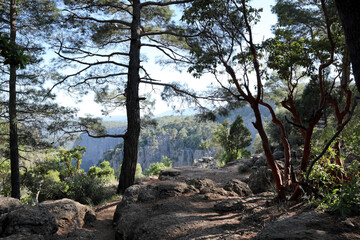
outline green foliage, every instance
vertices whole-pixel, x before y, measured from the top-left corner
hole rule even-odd
[[[158,143],[158,138],[165,135],[169,136],[171,141],[177,142],[181,148],[187,148],[198,149],[202,141],[205,141],[211,137],[211,132],[216,124],[212,122],[199,122],[195,116],[180,116],[176,117],[165,117],[157,119],[158,124],[154,129],[153,127],[145,128],[141,133],[139,144],[140,147],[146,145],[151,144],[155,147]]]
[[[161,162],[153,163],[150,164],[149,168],[145,170],[145,176],[157,176],[159,175],[161,170],[163,169],[170,168],[172,167],[173,161],[170,161],[169,157],[163,156]]]
[[[1,179],[0,186],[1,186],[0,190],[0,194],[4,196],[10,196],[11,192],[11,187],[10,183],[11,179],[10,180],[11,174],[10,176],[11,169],[10,160],[3,158],[1,158],[0,167],[0,175]]]
[[[252,140],[250,131],[246,128],[243,122],[242,116],[238,115],[234,122],[230,125],[229,137],[230,147],[236,151],[237,152],[249,146],[250,146]]]
[[[317,186],[319,193],[323,198],[315,200],[315,204],[320,208],[332,213],[337,213],[344,216],[347,215],[360,214],[360,166],[359,162],[355,161],[345,170],[338,165],[331,163],[328,158],[324,157],[320,162],[315,165],[309,178],[312,182],[312,185]]]
[[[360,121],[358,120],[359,116],[359,112],[357,114],[353,116],[353,120],[348,124],[345,127],[340,136],[341,141],[342,139],[343,147],[343,151],[347,154],[353,154],[359,156],[360,156],[360,147],[359,149],[360,143]]]
[[[138,179],[143,177],[144,176],[142,172],[142,168],[140,163],[137,163],[136,167],[135,176],[135,182]],[[118,181],[119,179],[119,178],[121,170],[122,164],[121,164],[119,168],[115,171],[115,177]]]
[[[241,148],[239,154],[240,152],[240,157],[237,158],[251,158],[251,154],[252,154],[250,150],[246,148]]]
[[[110,167],[109,162],[104,162],[100,164],[100,167],[93,167],[90,174],[85,174],[83,170],[80,168],[81,158],[85,151],[85,148],[77,146],[76,148],[70,150],[60,149],[57,152],[48,154],[46,160],[42,162],[39,162],[23,175],[23,183],[30,193],[25,201],[29,201],[29,199],[35,199],[41,202],[41,201],[53,199],[70,198],[85,204],[98,204],[111,196],[113,193],[110,188],[106,186],[107,182],[114,178],[114,170]]]
[[[222,56],[231,60],[234,64],[252,61],[249,52],[239,47],[239,52],[234,49],[234,42],[239,43],[243,41],[242,36],[246,35],[245,24],[245,19],[242,12],[247,11],[248,20],[252,25],[259,21],[261,9],[255,9],[248,5],[249,1],[245,1],[246,7],[246,11],[240,2],[236,1],[199,0],[192,3],[184,12],[182,19],[189,25],[199,29],[200,34],[196,37],[190,39],[189,44],[191,48],[191,52],[193,63],[188,70],[196,77],[200,77],[203,73],[208,72],[215,73],[219,70],[218,66],[222,65]],[[204,25],[204,29],[200,28]]]
[[[259,134],[256,134],[253,144],[252,148],[256,154],[259,154],[263,152],[263,150],[261,138]]]
[[[213,135],[212,142],[216,145],[220,145],[224,152],[220,155],[220,160],[225,163],[227,163],[235,160],[238,158],[243,158],[251,156],[251,152],[248,150],[243,150],[250,145],[252,140],[250,131],[246,128],[242,120],[241,115],[238,115],[234,122],[230,124],[230,129],[229,126],[229,122],[225,119],[222,124],[218,124],[217,128],[213,131]]]
[[[23,70],[30,60],[30,56],[26,55],[23,48],[10,40],[9,38],[4,36],[0,32],[0,56],[4,58],[6,60],[2,63],[7,64],[14,65],[18,68],[22,68]]]
[[[99,167],[95,166],[90,167],[87,173],[89,176],[94,178],[96,177],[102,180],[107,181],[114,179],[114,168],[113,170],[110,166],[110,164],[108,161],[104,161],[102,162],[101,162]]]
[[[58,163],[60,167],[60,171],[61,177],[62,179],[73,176],[80,171],[81,159],[85,152],[86,152],[86,148],[84,147],[77,146],[74,148],[69,150],[65,149],[58,149],[58,152],[49,156],[50,160],[50,161],[54,161]]]
[[[68,184],[69,188],[66,194],[66,198],[67,197],[74,200],[84,204],[92,205],[96,205],[109,198],[114,194],[109,187],[105,185],[102,179],[90,177],[83,173],[79,174],[75,175],[66,180],[67,185]]]
[[[143,177],[142,168],[140,163],[137,163],[135,175],[135,180]]]

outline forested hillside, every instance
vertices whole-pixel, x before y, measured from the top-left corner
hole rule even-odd
[[[222,116],[218,115],[216,122],[207,121],[199,122],[199,120],[195,115],[191,116],[168,116],[156,118],[157,126],[150,126],[142,129],[139,144],[138,161],[141,165],[143,169],[148,168],[151,163],[160,162],[164,155],[174,162],[174,166],[192,165],[195,159],[201,158],[205,156],[214,156],[214,149],[200,149],[200,144],[205,141],[211,139],[212,133],[218,124],[226,120],[233,122],[238,115],[241,114],[245,125],[251,132],[253,141],[256,134],[255,128],[253,127],[254,115],[249,107],[245,107],[231,111],[228,116]],[[102,161],[109,161],[114,169],[118,169],[123,159],[123,140],[115,138],[107,138],[95,139],[88,136],[84,132],[74,144],[75,145],[85,146],[87,150],[83,158],[82,166],[86,171],[90,167],[97,164]],[[105,121],[104,125],[109,133],[124,132],[126,128],[126,123],[122,122]],[[270,115],[266,108],[262,109],[264,120]]]

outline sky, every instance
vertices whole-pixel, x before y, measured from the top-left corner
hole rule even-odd
[[[142,53],[147,54],[148,62],[144,63],[145,68],[151,69],[152,77],[160,80],[163,82],[169,82],[178,81],[187,84],[189,88],[193,89],[197,91],[205,90],[207,85],[212,81],[209,76],[198,79],[193,78],[190,74],[187,73],[185,68],[182,72],[175,70],[173,66],[169,67],[160,65],[155,63],[156,57],[152,52],[148,52],[146,49],[142,49]],[[265,39],[272,36],[271,30],[271,26],[276,23],[276,16],[271,13],[271,6],[275,4],[275,0],[253,0],[251,4],[257,8],[263,8],[263,12],[261,14],[261,19],[259,23],[253,27],[253,32],[255,41],[260,42]],[[78,116],[82,117],[87,115],[91,115],[97,117],[101,117],[102,115],[101,111],[102,107],[93,101],[94,95],[90,93],[82,98],[81,102],[78,102],[64,92],[59,91],[57,99],[62,105],[79,108]],[[153,111],[154,116],[169,111],[173,110],[167,103],[161,100],[160,95],[163,87],[155,87],[148,85],[142,84],[140,91],[142,92],[146,92],[150,91],[152,96],[156,101]],[[125,116],[126,114],[125,109],[120,109],[113,112],[106,118],[110,121],[112,116]],[[179,108],[185,108],[188,106],[179,106]]]

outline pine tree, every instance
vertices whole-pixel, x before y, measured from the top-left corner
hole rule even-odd
[[[12,190],[11,197],[20,198],[20,187],[19,160],[21,156],[19,149],[19,144],[37,148],[47,146],[46,140],[50,140],[50,136],[58,127],[53,120],[57,121],[74,113],[71,110],[59,107],[50,101],[56,96],[47,94],[48,90],[44,89],[42,85],[49,76],[41,69],[39,64],[41,60],[40,56],[44,48],[44,40],[51,30],[50,24],[56,16],[55,5],[49,0],[39,1],[32,0],[24,1],[9,0],[11,1],[1,1],[0,9],[1,23],[0,31],[3,36],[9,36],[10,44],[13,53],[22,53],[30,57],[17,59],[20,61],[9,61],[5,60],[1,70],[3,74],[1,83],[2,111],[1,117],[9,124],[9,133],[8,138],[10,151],[9,156],[11,163],[11,180]],[[46,139],[43,134],[48,135]],[[26,65],[26,69],[21,69]]]
[[[182,56],[176,53],[176,49],[183,47],[181,41],[181,30],[171,22],[172,11],[168,6],[181,4],[192,0],[162,1],[148,1],[142,2],[138,0],[132,1],[109,0],[105,1],[64,1],[68,15],[66,23],[74,30],[67,34],[65,38],[60,40],[58,53],[64,60],[79,64],[83,68],[60,80],[59,85],[65,81],[72,82],[69,78],[74,77],[71,86],[79,86],[83,83],[96,91],[99,100],[110,99],[114,107],[125,106],[128,124],[126,133],[114,135],[97,135],[97,137],[124,137],[124,158],[119,183],[118,192],[122,192],[133,183],[136,169],[138,145],[140,130],[140,104],[145,98],[139,95],[139,83],[155,84],[150,74],[141,64],[143,58],[140,53],[144,47],[151,48],[159,51],[171,59],[183,61]]]

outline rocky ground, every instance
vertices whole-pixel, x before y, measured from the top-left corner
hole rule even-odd
[[[238,174],[238,166],[245,164],[239,162],[219,169],[205,169],[189,167],[181,167],[163,171],[159,179],[145,179],[137,185],[130,187],[126,192],[122,201],[118,206],[114,217],[115,223],[116,239],[227,239],[360,239],[360,217],[342,218],[330,215],[309,209],[305,204],[300,202],[280,203],[274,201],[275,197],[270,181],[262,182],[259,171],[263,166],[259,166],[251,172],[258,175],[258,180],[250,180],[250,173]],[[258,193],[253,195],[252,189]],[[261,171],[266,175],[268,171]],[[250,184],[251,188],[246,183]]]
[[[211,169],[195,167],[181,167],[164,170],[158,178],[149,178],[143,179],[137,184],[127,189],[122,200],[117,201],[92,209],[68,199],[45,202],[36,207],[23,206],[15,199],[0,198],[0,235],[7,239],[66,239],[70,240],[93,239],[161,239],[281,239],[360,239],[360,216],[356,216],[345,218],[330,215],[310,209],[302,202],[280,203],[276,201],[268,170],[263,158],[256,157],[248,160],[243,159],[219,169]],[[239,166],[243,173],[239,174]]]

